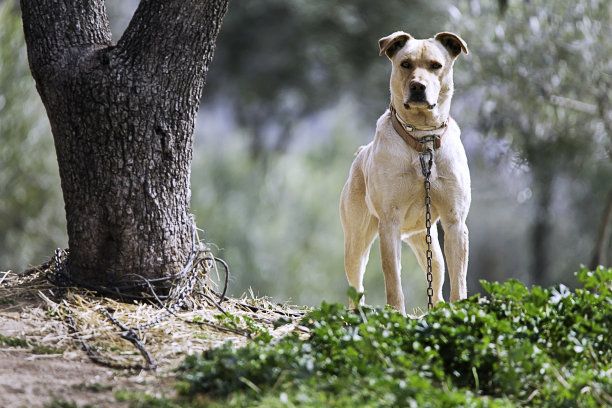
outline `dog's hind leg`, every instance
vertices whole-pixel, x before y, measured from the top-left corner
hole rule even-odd
[[[349,285],[353,287],[360,292],[364,292],[363,278],[369,257],[370,248],[377,234],[378,221],[376,217],[371,214],[366,203],[366,192],[365,179],[361,167],[364,155],[361,147],[360,152],[353,164],[347,181],[342,191],[340,201],[340,216],[344,233],[344,242],[345,246],[344,257],[344,265]],[[351,298],[350,303],[351,308],[355,307]],[[360,302],[364,303],[363,295]]]
[[[469,250],[468,245],[468,229],[463,220],[456,222],[452,218],[448,220],[442,220],[442,224],[445,232],[445,251],[448,262],[448,266],[451,286],[450,297],[450,301],[453,302],[467,298],[467,287],[466,280],[468,261],[468,254]]]
[[[431,235],[432,267],[432,274],[433,304],[435,305],[439,302],[444,301],[442,291],[444,280],[444,261],[438,237],[437,227],[434,222],[430,231]],[[424,230],[406,237],[404,241],[408,243],[415,254],[418,262],[423,271],[427,274],[427,258],[426,254],[427,250],[426,235],[426,231]]]
[[[364,274],[369,258],[370,248],[377,234],[377,222],[376,218],[368,214],[360,226],[354,225],[344,225],[345,231],[345,240],[344,263],[346,273],[349,285],[353,287],[360,292],[364,292],[363,281]],[[349,300],[351,309],[355,307],[352,299]],[[364,297],[361,297],[361,305],[364,301]],[[351,220],[350,223],[356,220]]]

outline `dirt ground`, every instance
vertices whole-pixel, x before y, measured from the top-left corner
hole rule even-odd
[[[113,369],[94,363],[83,349],[82,341],[97,352],[104,360],[127,365],[144,364],[142,356],[133,345],[120,337],[120,330],[98,310],[103,307],[129,328],[149,321],[164,310],[148,305],[118,303],[91,293],[75,290],[58,298],[57,289],[44,279],[44,273],[40,271],[25,277],[0,271],[0,408],[32,408],[49,406],[54,400],[70,406],[127,408],[130,403],[117,401],[115,394],[120,390],[169,397],[175,395],[173,387],[176,377],[175,369],[187,354],[198,352],[231,341],[236,345],[245,344],[248,339],[243,335],[222,330],[216,325],[193,324],[194,321],[219,322],[219,310],[212,305],[202,304],[167,319],[141,333],[141,340],[158,365],[155,370],[139,370]],[[290,325],[275,330],[271,325],[279,316],[278,310],[270,311],[270,303],[261,308],[245,307],[244,300],[224,303],[224,307],[234,316],[244,316],[266,326],[272,336],[281,336],[295,328]],[[66,318],[68,314],[73,317],[72,323]]]
[[[55,398],[59,401],[76,403],[80,406],[90,405],[94,407],[129,407],[128,402],[120,403],[115,398],[115,393],[119,390],[128,390],[145,392],[164,391],[166,395],[172,395],[172,389],[169,384],[164,386],[163,382],[150,375],[124,375],[91,363],[89,359],[76,352],[69,356],[55,355],[36,356],[29,352],[4,348],[0,353],[0,406],[7,408],[34,407],[43,407]]]
[[[123,370],[115,370],[93,363],[82,348],[69,334],[63,322],[47,315],[47,306],[43,300],[35,296],[35,292],[26,294],[4,288],[0,297],[3,303],[0,307],[0,358],[0,408],[43,407],[54,400],[75,403],[79,406],[90,405],[96,407],[129,407],[128,403],[117,402],[115,395],[117,391],[124,390],[157,394],[173,395],[171,376],[168,372],[170,367],[163,368],[156,373],[144,371],[134,372]],[[18,339],[27,341],[30,346],[13,346],[5,344],[2,340]],[[41,350],[31,346],[45,346],[50,348]]]

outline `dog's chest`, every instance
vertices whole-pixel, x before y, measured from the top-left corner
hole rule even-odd
[[[366,172],[366,194],[376,201],[387,202],[409,202],[422,187],[423,178],[418,158],[414,159],[410,157],[392,156],[379,161],[375,160],[371,163],[370,170]],[[438,176],[432,172],[432,180]]]
[[[418,153],[398,150],[392,150],[380,158],[372,158],[371,165],[366,174],[366,203],[371,213],[379,218],[384,214],[395,212],[403,221],[404,228],[413,229],[418,227],[425,214],[425,181]],[[452,169],[446,168],[450,165],[441,152],[437,150],[438,158],[434,157],[434,162],[429,179],[432,199],[435,197],[436,204],[447,201],[444,196],[454,190],[453,184]]]

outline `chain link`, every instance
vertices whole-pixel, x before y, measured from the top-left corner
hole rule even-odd
[[[214,302],[219,309],[220,304],[224,299],[229,276],[229,268],[223,260],[213,257],[206,247],[199,244],[196,238],[196,229],[195,222],[192,222],[192,250],[185,265],[181,271],[171,279],[172,283],[171,290],[164,303],[156,293],[151,281],[137,274],[128,274],[131,278],[141,279],[151,293],[150,300],[156,300],[161,309],[166,311],[152,318],[148,322],[129,328],[113,316],[114,310],[100,306],[95,309],[121,330],[121,337],[130,342],[138,349],[145,360],[147,365],[127,365],[117,364],[102,358],[81,339],[81,343],[92,360],[97,363],[114,368],[154,370],[157,366],[155,361],[142,343],[140,338],[139,333],[156,325],[171,316],[176,316],[177,312],[181,309],[196,290],[197,285],[201,286],[198,293],[203,293],[204,282],[203,277],[214,267],[216,262],[220,262],[225,269],[226,274],[223,292],[218,303]],[[53,259],[54,267],[50,268],[47,278],[60,289],[72,286],[79,286],[71,278],[66,264],[68,259],[68,251],[57,248],[54,253]],[[69,312],[70,325],[76,331],[76,323]],[[109,292],[103,287],[98,287],[98,291]]]
[[[427,250],[426,253],[427,264],[426,277],[428,285],[427,291],[428,301],[428,310],[433,309],[433,292],[432,283],[433,279],[432,264],[433,253],[431,249],[432,242],[431,233],[431,200],[430,191],[431,185],[430,180],[431,170],[433,166],[433,150],[426,148],[419,155],[422,172],[424,177],[425,201],[426,217],[425,215],[426,237]],[[427,162],[425,156],[428,156]]]

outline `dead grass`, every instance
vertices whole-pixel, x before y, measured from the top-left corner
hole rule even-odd
[[[45,364],[64,362],[62,370],[75,371],[66,375],[78,382],[60,389],[75,390],[75,384],[87,384],[98,380],[83,378],[83,364],[92,364],[83,348],[83,342],[100,359],[112,367],[146,365],[142,355],[134,345],[121,337],[122,330],[100,311],[105,310],[126,327],[139,327],[164,316],[159,322],[144,330],[136,331],[141,342],[157,365],[156,371],[113,370],[108,380],[108,400],[113,400],[112,393],[122,388],[117,379],[138,376],[138,383],[149,383],[153,386],[144,392],[158,394],[161,390],[153,384],[159,384],[162,377],[170,393],[174,370],[187,355],[219,346],[228,341],[237,346],[245,345],[252,337],[264,331],[277,338],[299,329],[297,316],[305,310],[292,306],[274,304],[267,299],[243,296],[239,299],[230,298],[221,303],[224,313],[211,301],[202,296],[192,294],[188,300],[189,310],[181,309],[173,315],[156,305],[141,302],[125,303],[79,288],[59,289],[48,282],[45,277],[51,262],[18,274],[0,271],[0,335],[26,340],[29,347],[8,347],[0,345],[0,353],[5,352],[13,359],[23,355],[26,360],[36,360],[35,373],[24,373],[24,378],[32,378],[44,371]],[[25,389],[13,380],[10,389],[3,389],[2,407],[20,406],[18,401],[24,401],[20,391],[11,398],[11,390]],[[276,328],[272,325],[281,317],[292,322]],[[53,383],[44,387],[54,394]],[[80,397],[75,399],[81,403],[89,401]],[[207,277],[212,288],[214,280]],[[36,350],[47,350],[38,355]],[[214,299],[214,293],[207,293]],[[49,378],[40,381],[49,382]]]
[[[152,355],[160,368],[173,367],[185,354],[195,353],[218,346],[229,341],[238,346],[243,345],[258,331],[266,331],[274,337],[281,337],[296,328],[295,322],[274,329],[273,323],[280,318],[292,319],[300,310],[292,306],[274,304],[265,298],[244,297],[240,299],[231,298],[221,303],[225,315],[211,302],[201,296],[190,297],[191,310],[180,310],[173,315],[158,306],[139,302],[125,303],[78,288],[70,288],[60,291],[45,280],[45,271],[37,270],[26,276],[11,274],[3,279],[0,289],[0,298],[8,300],[3,312],[13,309],[21,309],[21,317],[26,318],[32,326],[38,328],[38,336],[32,333],[28,336],[33,343],[58,348],[72,348],[82,341],[110,362],[127,365],[141,362],[140,353],[130,342],[121,338],[121,329],[100,312],[103,308],[126,327],[137,327],[160,318],[159,322],[144,330],[137,331],[142,343]],[[74,323],[70,322],[69,315]]]

